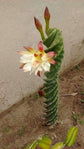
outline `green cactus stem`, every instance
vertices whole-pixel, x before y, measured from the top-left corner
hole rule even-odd
[[[44,95],[46,99],[45,104],[46,104],[45,109],[46,107],[45,113],[46,113],[45,117],[46,117],[47,124],[51,124],[49,125],[56,123],[58,118],[58,103],[59,99],[58,94],[58,79],[59,77],[58,72],[60,69],[64,53],[64,49],[63,40],[61,35],[61,31],[55,28],[53,29],[49,29],[47,33],[48,37],[43,41],[44,44],[47,48],[46,52],[52,51],[56,52],[56,56],[54,58],[55,62],[56,60],[56,65],[53,65],[51,64],[50,72],[46,72],[45,74],[46,78],[44,81],[45,81],[44,86],[44,91],[45,95]]]
[[[45,11],[44,13],[45,23],[47,23],[48,22],[48,29],[46,26],[45,28],[47,36],[48,37],[43,40],[43,44],[48,48],[45,51],[46,53],[52,51],[56,52],[56,56],[53,58],[56,62],[56,65],[51,64],[50,71],[51,72],[46,72],[45,74],[46,78],[43,80],[45,81],[44,86],[44,95],[45,99],[46,99],[44,103],[45,103],[45,109],[44,113],[45,111],[46,123],[49,125],[56,124],[58,117],[58,103],[59,99],[58,94],[58,83],[59,75],[58,73],[60,69],[64,53],[64,47],[62,35],[60,30],[56,28],[49,28],[49,23],[50,17],[49,13],[50,14],[48,9],[47,7],[47,11],[45,8],[46,13],[49,17],[46,17],[45,18]],[[47,18],[47,22],[46,19],[46,18]],[[46,25],[47,27],[47,24]],[[49,18],[49,20],[48,19]]]

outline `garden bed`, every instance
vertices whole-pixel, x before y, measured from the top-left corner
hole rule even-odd
[[[28,97],[23,98],[20,102],[16,104],[6,111],[0,114],[0,149],[25,149],[26,145],[40,136],[44,134],[45,134],[49,135],[52,139],[53,143],[55,143],[59,141],[65,141],[68,129],[74,125],[78,125],[79,131],[75,145],[69,149],[83,149],[84,147],[84,60],[82,63],[78,65],[74,68],[69,70],[69,71],[64,74],[60,76],[59,81],[59,116],[58,123],[54,126],[56,127],[50,126],[45,126],[45,123],[43,115],[44,108],[43,107],[43,101],[46,100],[42,97],[38,97],[38,94],[36,93]]]

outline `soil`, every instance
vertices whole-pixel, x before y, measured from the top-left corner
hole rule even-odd
[[[76,142],[70,149],[84,149],[84,60],[83,62],[76,66],[75,68],[71,69],[64,74],[60,76],[59,81],[59,118],[57,124],[54,126],[45,126],[45,121],[43,115],[44,108],[43,107],[43,101],[46,100],[42,97],[38,97],[38,96],[37,92],[29,97],[27,97],[23,98],[20,102],[16,104],[6,111],[0,114],[0,149],[25,149],[26,145],[44,134],[46,134],[51,137],[52,141],[53,144],[59,141],[65,141],[68,129],[74,125],[78,125],[79,130]],[[64,148],[67,149],[69,148]]]

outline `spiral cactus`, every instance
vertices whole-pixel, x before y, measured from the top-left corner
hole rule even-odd
[[[46,39],[43,32],[42,26],[38,19],[34,18],[35,20],[35,24],[41,35],[41,36],[43,43],[47,48],[45,51],[46,53],[52,51],[56,52],[56,55],[53,59],[56,61],[56,65],[52,65],[51,63],[50,71],[45,73],[46,79],[44,79],[45,83],[44,84],[44,96],[46,99],[44,103],[45,103],[45,109],[44,113],[45,111],[46,122],[48,125],[55,124],[57,122],[58,116],[58,99],[59,101],[58,92],[58,75],[59,77],[58,73],[60,69],[64,53],[64,47],[62,35],[60,30],[56,28],[49,28],[49,26],[50,14],[48,9],[47,6],[44,13],[44,17],[46,25],[45,30],[47,37]],[[37,25],[36,23],[37,21]]]

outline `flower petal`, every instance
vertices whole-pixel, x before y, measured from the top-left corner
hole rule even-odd
[[[31,63],[29,64],[27,64],[29,63],[25,64],[23,68],[24,72],[31,71],[32,67]]]
[[[26,50],[32,53],[36,53],[36,50],[30,47],[24,47]]]
[[[25,64],[23,64],[18,68],[22,69],[23,69],[23,68]]]
[[[38,49],[40,52],[44,52],[44,48],[43,47],[42,42],[41,40],[38,44]]]
[[[40,71],[38,71],[37,74],[40,78]]]
[[[18,53],[22,55],[26,55],[30,53],[26,51],[18,51]]]
[[[20,57],[20,63],[29,63],[30,62],[31,64],[33,56],[34,55],[24,55]]]
[[[52,59],[48,60],[51,62],[49,63],[56,65],[56,61]]]
[[[50,63],[48,62],[44,63],[43,62],[42,66],[44,70],[45,71],[49,71],[50,69]]]
[[[43,70],[41,65],[37,64],[35,68],[35,75],[38,75],[39,71],[42,72],[42,70]]]
[[[49,52],[48,51],[47,55],[50,59],[51,58],[55,56],[57,54],[53,51]]]

